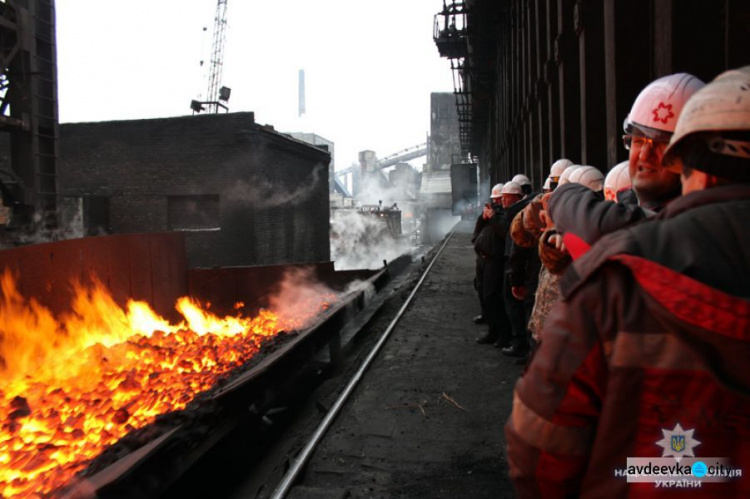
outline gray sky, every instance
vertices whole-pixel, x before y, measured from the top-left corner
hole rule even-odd
[[[228,23],[222,84],[231,88],[230,112],[254,111],[257,123],[273,125],[277,131],[315,133],[335,143],[337,169],[356,163],[359,150],[372,149],[381,157],[423,142],[429,132],[430,92],[453,92],[449,61],[440,58],[432,39],[433,15],[442,9],[442,0],[228,0]],[[190,115],[190,100],[207,95],[209,64],[216,0],[60,0],[56,1],[60,122],[72,122],[151,118]],[[306,115],[298,117],[298,69],[306,72]]]

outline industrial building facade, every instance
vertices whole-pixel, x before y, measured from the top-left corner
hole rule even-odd
[[[99,233],[126,233],[178,231],[184,233],[189,267],[238,266],[330,261],[329,232],[328,168],[331,157],[328,152],[255,123],[253,113],[246,113],[214,114],[159,119],[66,124],[60,125],[59,191],[68,212],[67,218],[82,223],[90,236]]]
[[[621,141],[623,122],[636,96],[648,83],[661,76],[681,72],[690,73],[707,82],[726,69],[750,64],[750,3],[743,0],[565,0],[467,0],[463,2],[446,2],[443,11],[436,15],[435,40],[442,56],[451,59],[464,154],[479,162],[482,180],[505,181],[516,173],[526,173],[539,190],[554,159],[566,157],[579,164],[590,164],[604,171],[627,157]]]

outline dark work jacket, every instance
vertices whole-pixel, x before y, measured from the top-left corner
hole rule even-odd
[[[526,288],[526,296],[524,301],[529,302],[533,302],[538,283],[541,263],[537,246],[529,248],[521,247],[513,243],[511,255],[507,263],[508,272],[511,286],[516,287],[522,286]]]
[[[518,239],[514,239],[511,251],[511,254],[506,266],[508,268],[510,285],[513,287],[518,287],[522,286],[526,288],[526,296],[524,301],[528,303],[533,303],[535,294],[538,284],[541,265],[541,261],[538,249],[538,241],[535,240],[531,246],[523,246],[516,243]],[[523,209],[516,216],[511,224],[511,238],[514,226],[522,226]]]
[[[475,225],[471,240],[472,243],[476,243],[475,242],[482,230],[489,222],[489,220],[485,220],[482,213],[480,213],[475,223]]]
[[[474,247],[477,254],[484,258],[491,258],[502,259],[504,255],[505,243],[505,237],[508,231],[508,225],[505,220],[504,210],[499,205],[493,205],[493,209],[495,213],[492,218],[485,222],[478,235],[474,240]],[[479,225],[479,220],[476,224]]]
[[[750,433],[743,431],[750,411],[750,292],[750,232],[747,227],[747,215],[750,211],[750,184],[717,187],[692,193],[673,201],[654,219],[606,236],[571,266],[560,282],[561,300],[551,309],[540,337],[540,347],[516,387],[512,414],[506,428],[510,473],[521,497],[671,497],[668,490],[655,489],[653,483],[629,483],[615,472],[627,467],[627,457],[661,458],[664,430],[673,430],[678,423],[700,442],[695,455],[729,457],[732,466],[750,469]],[[744,478],[721,484],[722,489],[703,486],[690,492],[690,497],[750,497],[750,482]]]
[[[572,233],[589,245],[593,244],[603,236],[646,219],[652,213],[634,204],[617,203],[610,201],[604,200],[602,196],[583,185],[575,183],[568,183],[555,190],[549,201],[549,213],[555,224],[556,230],[562,234]]]

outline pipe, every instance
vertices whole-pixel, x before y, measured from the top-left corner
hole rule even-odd
[[[405,302],[395,317],[391,322],[358,370],[341,393],[315,431],[313,435],[282,479],[280,483],[271,495],[271,499],[283,499],[287,494],[302,468],[306,463],[317,445],[360,380],[369,366],[375,358],[410,303],[434,264],[454,233],[451,231]]]

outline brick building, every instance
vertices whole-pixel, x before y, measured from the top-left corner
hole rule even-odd
[[[178,231],[184,232],[189,267],[237,266],[329,261],[330,257],[329,241],[328,152],[255,123],[252,112],[142,120],[64,124],[60,126],[59,190],[67,217],[82,225],[87,232],[128,233]]]

